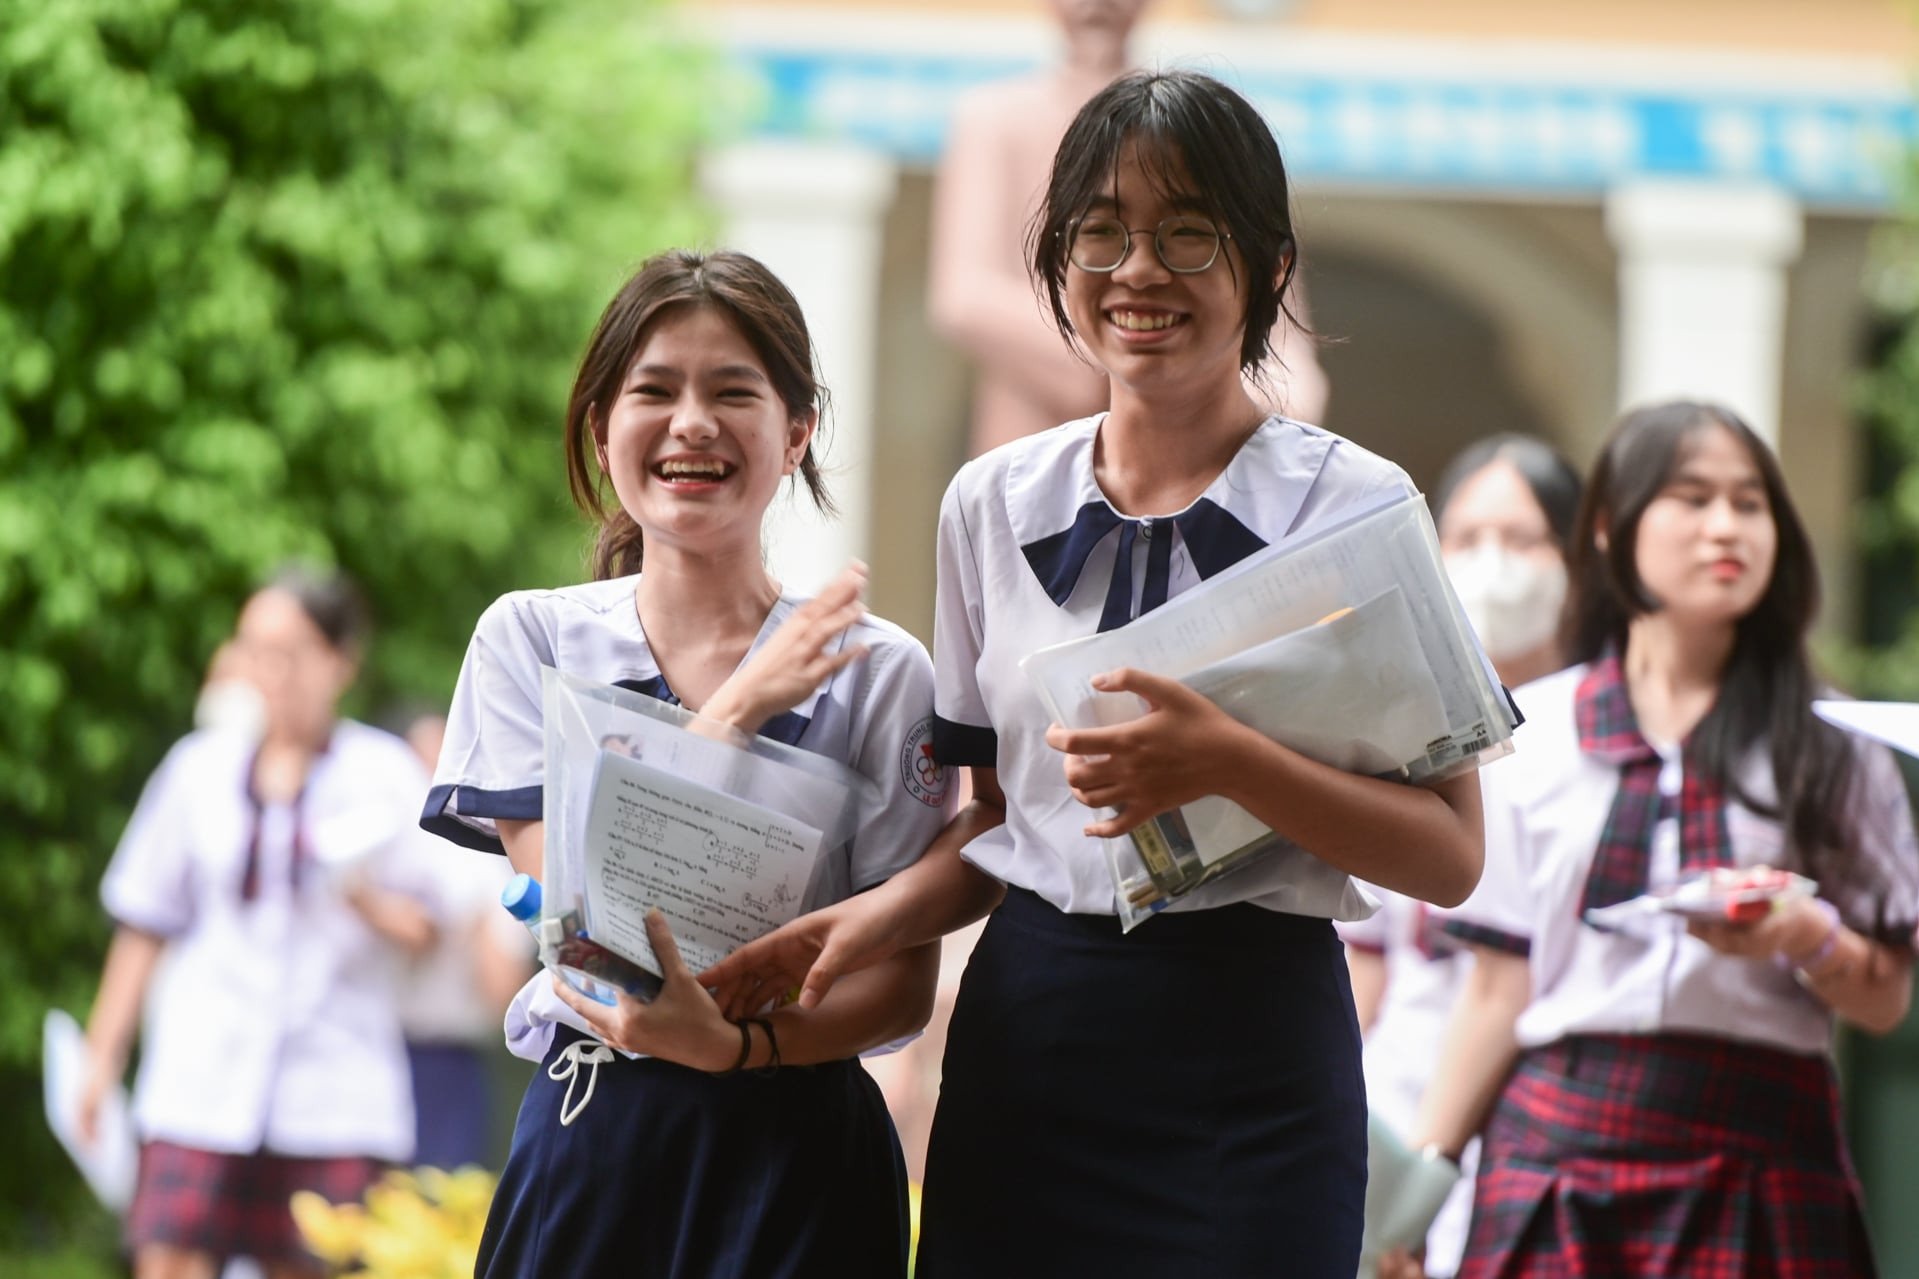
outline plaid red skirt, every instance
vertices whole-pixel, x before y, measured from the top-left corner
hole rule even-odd
[[[364,1157],[304,1158],[265,1153],[243,1155],[218,1153],[156,1141],[142,1145],[135,1194],[126,1222],[126,1238],[131,1249],[156,1243],[208,1253],[220,1258],[243,1256],[269,1260],[311,1259],[300,1238],[291,1213],[290,1200],[297,1190],[312,1190],[335,1204],[359,1200],[383,1171],[382,1162]]]
[[[1841,1134],[1836,1083],[1830,1062],[1710,1036],[1576,1036],[1525,1054],[1503,1092],[1485,1134],[1470,1233],[1458,1279],[1609,1279],[1614,1276],[1684,1275],[1696,1279],[1854,1279],[1875,1274],[1858,1186]]]

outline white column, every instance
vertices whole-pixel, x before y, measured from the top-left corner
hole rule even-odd
[[[1704,399],[1726,404],[1776,447],[1779,429],[1787,270],[1802,249],[1803,221],[1799,205],[1783,191],[1766,185],[1648,179],[1629,182],[1608,193],[1605,212],[1608,231],[1619,256],[1620,324],[1620,402],[1627,407],[1670,398]]]
[[[762,141],[731,147],[709,157],[703,168],[703,186],[723,215],[722,245],[753,255],[775,272],[793,292],[804,310],[830,398],[823,443],[814,445],[840,516],[828,521],[814,509],[802,485],[775,500],[765,533],[770,570],[790,589],[811,593],[853,557],[866,558],[871,541],[875,376],[883,218],[894,197],[898,175],[892,160],[869,150],[841,143]]]

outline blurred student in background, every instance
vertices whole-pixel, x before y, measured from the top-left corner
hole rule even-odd
[[[90,1067],[79,1116],[82,1134],[92,1134],[101,1098],[121,1078],[156,966],[167,952],[168,980],[153,990],[135,1100],[135,1121],[142,1143],[137,1188],[125,1228],[138,1279],[213,1276],[227,1257],[254,1257],[269,1277],[318,1274],[319,1265],[300,1244],[288,1203],[295,1190],[311,1189],[336,1202],[358,1199],[386,1163],[411,1157],[414,1120],[395,1001],[402,956],[432,945],[436,920],[417,898],[423,838],[412,820],[428,778],[402,741],[337,715],[337,702],[355,678],[365,639],[365,614],[352,584],[335,575],[288,569],[246,602],[231,648],[236,673],[257,687],[264,713],[258,734],[219,727],[195,732],[174,746],[150,780],[103,881],[102,897],[117,926],[88,1028]]]
[[[1480,888],[1446,923],[1478,951],[1421,1115],[1421,1138],[1454,1152],[1485,1123],[1463,1279],[1593,1275],[1861,1276],[1875,1271],[1845,1138],[1832,1057],[1836,1020],[1882,1034],[1902,1021],[1910,1002],[1913,928],[1919,916],[1919,849],[1905,787],[1890,753],[1819,722],[1806,639],[1819,599],[1813,552],[1770,448],[1727,409],[1682,401],[1628,413],[1601,449],[1574,531],[1567,639],[1574,666],[1518,690],[1527,715],[1514,757],[1484,772],[1486,868]],[[1817,897],[1787,897],[1759,919],[1689,923],[1662,916],[1630,926],[1590,914],[1714,868],[1796,870],[1818,881]]]
[[[1446,566],[1469,618],[1505,686],[1514,687],[1563,667],[1557,632],[1568,581],[1566,552],[1578,506],[1581,480],[1576,469],[1550,445],[1526,436],[1503,434],[1472,444],[1448,465],[1434,491],[1433,508]],[[1456,994],[1472,960],[1467,948],[1441,931],[1442,913],[1410,897],[1373,887],[1383,906],[1366,921],[1341,925],[1365,1044],[1363,1060],[1370,1111],[1403,1139],[1410,1138]],[[1456,1268],[1471,1207],[1472,1146],[1461,1159],[1464,1176],[1428,1235],[1423,1273],[1447,1279]],[[1421,1274],[1415,1259],[1403,1254],[1381,1262],[1382,1279]]]
[[[423,858],[444,920],[435,944],[410,962],[400,994],[399,1008],[411,1072],[417,1140],[414,1163],[448,1169],[488,1164],[494,1102],[491,1058],[505,1055],[500,1045],[506,1006],[535,969],[535,949],[528,931],[499,905],[501,891],[512,872],[503,859],[472,857],[445,845]],[[429,774],[436,768],[446,727],[444,715],[414,711],[403,718],[403,736]]]

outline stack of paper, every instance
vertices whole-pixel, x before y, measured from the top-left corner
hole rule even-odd
[[[565,976],[610,981],[642,999],[651,995],[660,969],[643,929],[647,911],[660,908],[688,967],[697,972],[818,903],[823,852],[842,846],[881,807],[876,785],[840,762],[759,737],[741,746],[692,730],[693,715],[664,701],[546,669],[543,687],[546,758],[543,924],[558,920],[562,941],[542,948],[542,960]]]
[[[1134,695],[1096,692],[1092,677],[1125,666],[1181,680],[1272,739],[1339,769],[1418,783],[1443,779],[1507,752],[1516,718],[1450,587],[1423,497],[1396,495],[1356,508],[1324,528],[1268,548],[1120,629],[1041,649],[1021,665],[1054,719],[1070,727],[1112,726],[1138,717],[1145,709]],[[1122,919],[1129,927],[1158,906],[1285,843],[1252,815],[1221,797],[1208,797],[1136,828],[1127,847],[1110,850]]]
[[[46,1013],[43,1034],[43,1074],[45,1110],[51,1131],[71,1156],[101,1203],[116,1212],[124,1213],[131,1203],[136,1181],[138,1151],[125,1090],[115,1086],[101,1101],[91,1140],[81,1135],[78,1128],[79,1101],[88,1073],[88,1054],[84,1033],[77,1022],[63,1010],[53,1009]]]

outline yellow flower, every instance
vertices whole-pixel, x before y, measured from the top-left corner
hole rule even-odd
[[[389,1172],[367,1191],[364,1205],[331,1205],[316,1195],[303,1192],[293,1200],[294,1219],[309,1247],[325,1261],[339,1268],[356,1262],[361,1268],[346,1272],[349,1279],[462,1279],[471,1274],[494,1185],[492,1176],[479,1168],[466,1168],[450,1174],[434,1169]]]
[[[360,1253],[366,1234],[365,1210],[359,1205],[334,1205],[312,1191],[299,1191],[292,1197],[291,1208],[296,1224],[307,1245],[317,1256],[334,1265],[343,1265],[351,1261]]]

